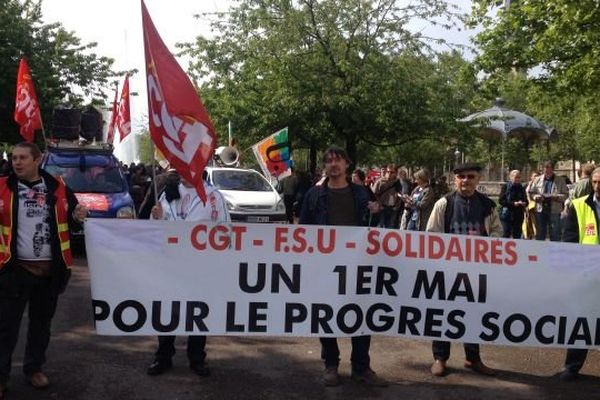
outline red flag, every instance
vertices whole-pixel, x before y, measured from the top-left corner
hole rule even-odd
[[[116,87],[115,90],[115,95],[114,100],[112,106],[110,122],[108,128],[107,137],[106,141],[108,142],[106,143],[112,143],[114,139],[114,129],[116,122],[117,117],[118,95],[118,87]]]
[[[35,92],[34,87],[29,68],[26,61],[22,58],[20,62],[17,79],[16,98],[14,116],[15,121],[20,125],[20,133],[27,142],[33,142],[35,130],[42,128],[41,116],[39,106]]]
[[[154,143],[181,177],[192,183],[201,199],[207,201],[202,177],[205,166],[213,155],[216,139],[213,126],[206,110],[197,92],[189,79],[166,46],[159,35],[142,0],[141,2],[147,77],[149,125],[151,137]]]
[[[116,121],[116,125],[120,133],[120,143],[131,131],[130,105],[129,100],[129,75],[126,75],[121,94],[121,98],[119,104],[118,111],[118,115]]]

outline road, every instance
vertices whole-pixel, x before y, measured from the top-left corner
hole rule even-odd
[[[155,337],[111,337],[95,335],[92,320],[88,269],[84,258],[77,258],[71,284],[60,300],[53,327],[53,336],[48,353],[48,362],[45,369],[51,380],[51,388],[39,392],[26,384],[21,374],[25,329],[21,329],[21,336],[13,360],[13,374],[8,399],[130,400],[145,399],[228,399],[264,399],[268,400],[291,399],[429,399],[457,400],[478,399],[600,399],[600,353],[592,351],[583,372],[585,376],[575,383],[562,383],[557,376],[564,358],[564,350],[482,346],[482,356],[485,362],[500,373],[494,378],[478,376],[462,367],[463,351],[459,344],[452,345],[453,355],[449,361],[450,375],[436,379],[429,374],[431,358],[430,342],[387,337],[373,337],[371,350],[372,368],[391,383],[388,388],[372,388],[360,386],[350,381],[349,354],[349,341],[341,339],[342,363],[340,368],[342,386],[327,389],[320,381],[321,368],[319,340],[302,338],[271,338],[209,337],[207,349],[212,376],[208,378],[196,377],[187,367],[184,338],[177,338],[178,352],[174,359],[175,367],[162,376],[150,377],[144,372],[151,361],[156,342]]]

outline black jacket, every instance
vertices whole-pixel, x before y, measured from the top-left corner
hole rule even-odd
[[[48,192],[46,200],[49,207],[49,212],[50,216],[49,220],[50,228],[52,233],[50,239],[53,261],[52,275],[57,275],[63,272],[67,267],[63,260],[58,233],[57,219],[54,207],[57,200],[55,193],[58,187],[58,182],[52,175],[41,169],[38,174],[44,179]],[[19,207],[19,202],[13,200],[12,217],[13,224],[12,227],[11,255],[12,254],[11,260],[0,270],[1,273],[10,269],[18,257],[17,250],[18,217]],[[67,216],[70,229],[80,227],[80,224],[73,219],[73,212],[78,202],[76,197],[70,189],[66,186],[66,191],[68,206]],[[18,189],[18,177],[12,172],[7,179],[7,185],[9,190],[16,196]]]

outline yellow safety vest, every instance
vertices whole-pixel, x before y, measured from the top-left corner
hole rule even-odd
[[[599,245],[599,240],[598,229],[594,207],[590,207],[585,201],[588,196],[584,196],[573,200],[572,204],[576,214],[579,230],[579,244]]]

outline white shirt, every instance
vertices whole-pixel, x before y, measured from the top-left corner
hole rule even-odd
[[[204,187],[207,197],[207,201],[205,205],[197,194],[195,188],[189,188],[180,183],[178,187],[181,198],[167,202],[164,191],[160,196],[159,203],[163,210],[163,219],[168,220],[205,221],[207,220],[215,222],[230,222],[231,220],[222,194],[214,187],[204,182]]]
[[[18,185],[17,200],[19,203],[17,238],[17,257],[21,260],[32,260],[36,261],[47,260],[52,260],[52,255],[50,241],[51,237],[49,219],[50,217],[49,208],[46,202],[47,188],[43,179],[38,183],[30,187],[19,181]]]

